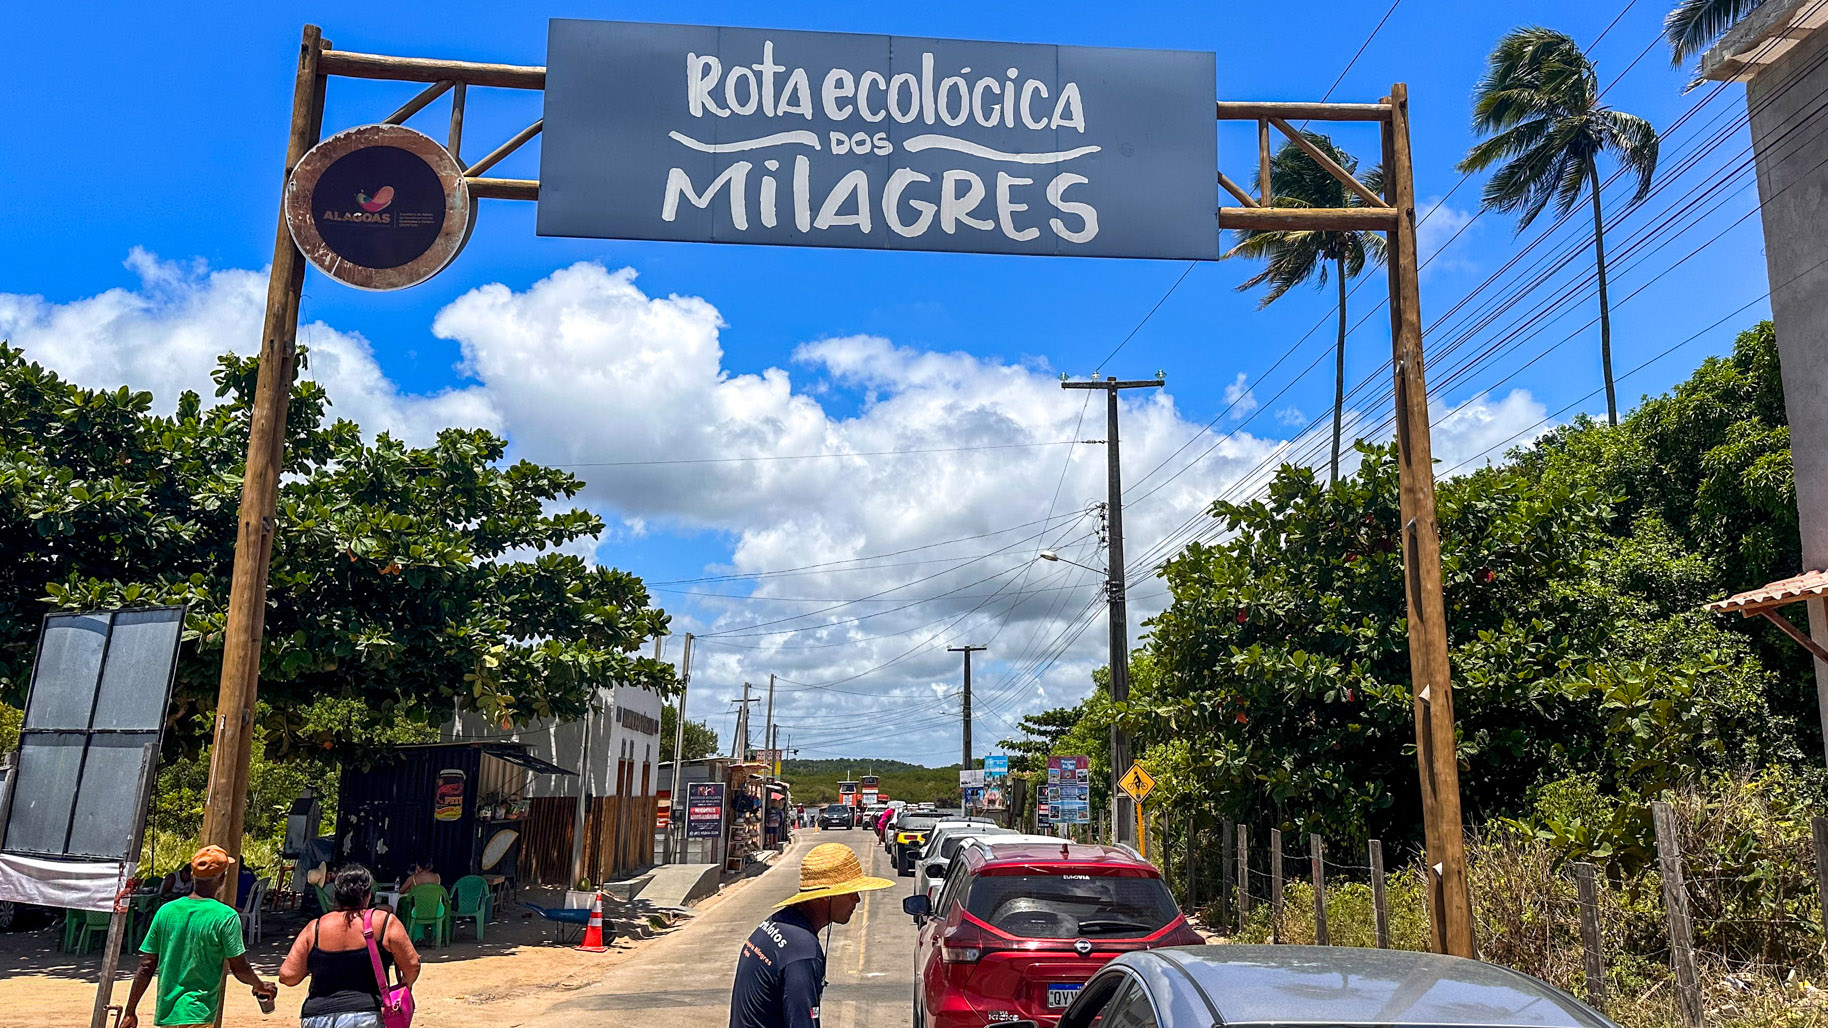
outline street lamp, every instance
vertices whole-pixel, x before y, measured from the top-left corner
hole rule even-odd
[[[1064,562],[1100,574],[1106,574],[1104,570],[1093,567],[1059,556],[1056,552],[1043,549],[1038,554],[1038,559],[1054,562]]]

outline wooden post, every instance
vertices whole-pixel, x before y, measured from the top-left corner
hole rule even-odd
[[[1238,885],[1237,894],[1238,923],[1241,928],[1250,912],[1251,900],[1249,889],[1249,868],[1248,825],[1240,822],[1237,827],[1237,873]]]
[[[1678,1004],[1684,1024],[1692,1028],[1700,1028],[1703,1018],[1703,1008],[1692,938],[1692,929],[1681,852],[1672,808],[1666,802],[1652,802],[1657,849],[1672,950],[1672,963],[1676,974]]]
[[[1259,146],[1260,206],[1267,208],[1273,205],[1274,199],[1272,191],[1270,133],[1270,127],[1267,119],[1260,119],[1258,123],[1259,131]]]
[[[1373,838],[1368,844],[1376,944],[1378,948],[1390,948],[1390,944],[1385,887],[1385,874],[1381,841]]]
[[[95,1000],[92,1009],[90,1028],[105,1028],[126,927],[131,917],[131,897],[117,892],[109,926]],[[125,890],[137,877],[139,855],[143,840],[146,820],[158,763],[159,742],[150,742],[143,745],[141,777],[138,790],[137,818],[117,889]],[[127,904],[127,910],[122,910],[123,903]]]
[[[1433,949],[1464,957],[1476,957],[1460,804],[1455,724],[1450,676],[1419,299],[1415,204],[1406,84],[1392,86],[1390,122],[1382,130],[1386,196],[1397,216],[1396,229],[1388,234],[1388,266],[1399,455],[1400,502],[1412,680],[1426,851]]]
[[[1818,886],[1818,897],[1823,910],[1828,912],[1828,818],[1814,816],[1811,820],[1815,869]],[[1828,708],[1824,708],[1827,715]]]
[[[1222,882],[1219,906],[1222,912],[1221,917],[1229,924],[1232,918],[1234,890],[1233,881],[1233,868],[1228,856],[1233,850],[1234,842],[1234,822],[1226,818],[1222,825],[1220,848],[1221,857],[1220,861]]]
[[[1606,997],[1604,964],[1598,912],[1598,892],[1595,867],[1590,863],[1578,862],[1574,864],[1577,885],[1581,935],[1584,954],[1585,981],[1588,1000],[1596,1008],[1602,1007]]]
[[[1198,908],[1197,883],[1197,869],[1195,861],[1196,846],[1195,841],[1197,822],[1190,819],[1188,828],[1184,837],[1186,888],[1189,908]]]
[[[305,263],[291,237],[282,212],[278,220],[274,256],[270,271],[237,532],[202,838],[239,858],[248,787],[248,776],[278,486],[282,468],[289,394],[295,371],[297,320]],[[317,26],[306,25],[301,39],[281,197],[294,167],[321,135],[325,80],[318,67],[321,53],[330,49]]]
[[[1272,918],[1272,942],[1280,942],[1284,911],[1284,872],[1282,848],[1282,832],[1278,829],[1271,829],[1269,835]]]
[[[1328,933],[1325,886],[1324,863],[1324,844],[1321,835],[1310,833],[1310,857],[1311,875],[1314,897],[1315,945],[1330,945]]]

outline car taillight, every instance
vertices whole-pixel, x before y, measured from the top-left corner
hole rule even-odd
[[[1005,940],[1000,939],[970,921],[964,921],[946,932],[941,940],[941,959],[945,964],[976,963],[987,953],[1009,948]]]

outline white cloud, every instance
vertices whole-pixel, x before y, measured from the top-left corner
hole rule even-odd
[[[1477,227],[1468,228],[1476,216],[1475,212],[1452,207],[1439,197],[1431,197],[1422,202],[1424,218],[1417,226],[1417,248],[1420,261],[1425,265],[1423,274],[1445,271],[1470,271],[1476,268],[1474,261],[1466,255],[1466,244],[1470,237],[1477,234]]]
[[[1229,416],[1234,419],[1239,419],[1257,408],[1259,404],[1252,390],[1247,387],[1247,374],[1240,371],[1234,381],[1225,387],[1224,396],[1229,408]]]
[[[516,457],[569,466],[587,482],[582,499],[611,525],[597,558],[657,580],[643,550],[659,534],[705,550],[707,581],[655,585],[655,599],[675,612],[677,630],[697,632],[689,716],[728,730],[726,698],[745,680],[761,684],[777,674],[776,716],[805,756],[876,754],[942,763],[956,759],[959,661],[947,645],[988,645],[973,665],[978,750],[987,751],[1023,713],[1077,700],[1106,653],[1100,574],[1065,563],[1036,562],[1041,547],[1096,569],[1104,564],[1092,507],[1105,496],[1104,447],[1062,442],[1101,434],[1089,394],[1063,392],[1045,363],[920,350],[874,336],[825,337],[799,345],[787,367],[731,367],[722,347],[727,325],[707,298],[645,295],[632,272],[580,262],[518,291],[494,284],[473,289],[439,311],[432,331],[459,344],[468,384],[427,396],[404,395],[383,373],[362,336],[317,323],[300,330],[339,414],[420,440],[444,424],[480,425],[505,433]],[[181,387],[211,395],[207,373],[220,349],[253,350],[264,302],[264,274],[162,262],[135,252],[141,285],[63,304],[0,293],[0,331],[32,357],[87,385],[149,388],[167,410]],[[1147,567],[1166,553],[1153,545],[1206,522],[1200,511],[1240,478],[1257,484],[1281,456],[1301,451],[1322,425],[1287,443],[1212,431],[1181,418],[1167,389],[1122,398],[1129,559]],[[1494,404],[1481,396],[1457,409],[1436,434],[1436,454],[1459,461],[1541,417],[1541,404],[1519,391]],[[1167,598],[1145,573],[1131,579],[1131,640]],[[866,397],[841,415],[823,402],[834,390]],[[890,456],[738,460],[884,451],[928,451]],[[1255,406],[1243,375],[1227,387],[1227,399]]]
[[[1291,406],[1277,410],[1275,416],[1278,423],[1285,426],[1296,427],[1305,426],[1310,419],[1298,408]]]

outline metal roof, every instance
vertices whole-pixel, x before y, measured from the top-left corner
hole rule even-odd
[[[1810,34],[1828,23],[1828,4],[1817,0],[1768,0],[1750,12],[1712,48],[1700,60],[1700,74],[1703,79],[1748,82],[1765,69],[1780,60]]]
[[[1828,571],[1809,571],[1722,599],[1705,605],[1705,609],[1712,612],[1736,611],[1748,616],[1773,608],[1804,600],[1828,595]],[[1828,3],[1823,3],[1824,10],[1828,10]]]
[[[1273,1025],[1327,1025],[1481,1026],[1485,1028],[1613,1028],[1612,1024],[1564,992],[1519,972],[1474,960],[1423,952],[1335,947],[1226,945],[1172,948],[1124,955],[1116,963],[1133,964],[1159,959],[1175,964],[1195,983],[1226,1026]]]

